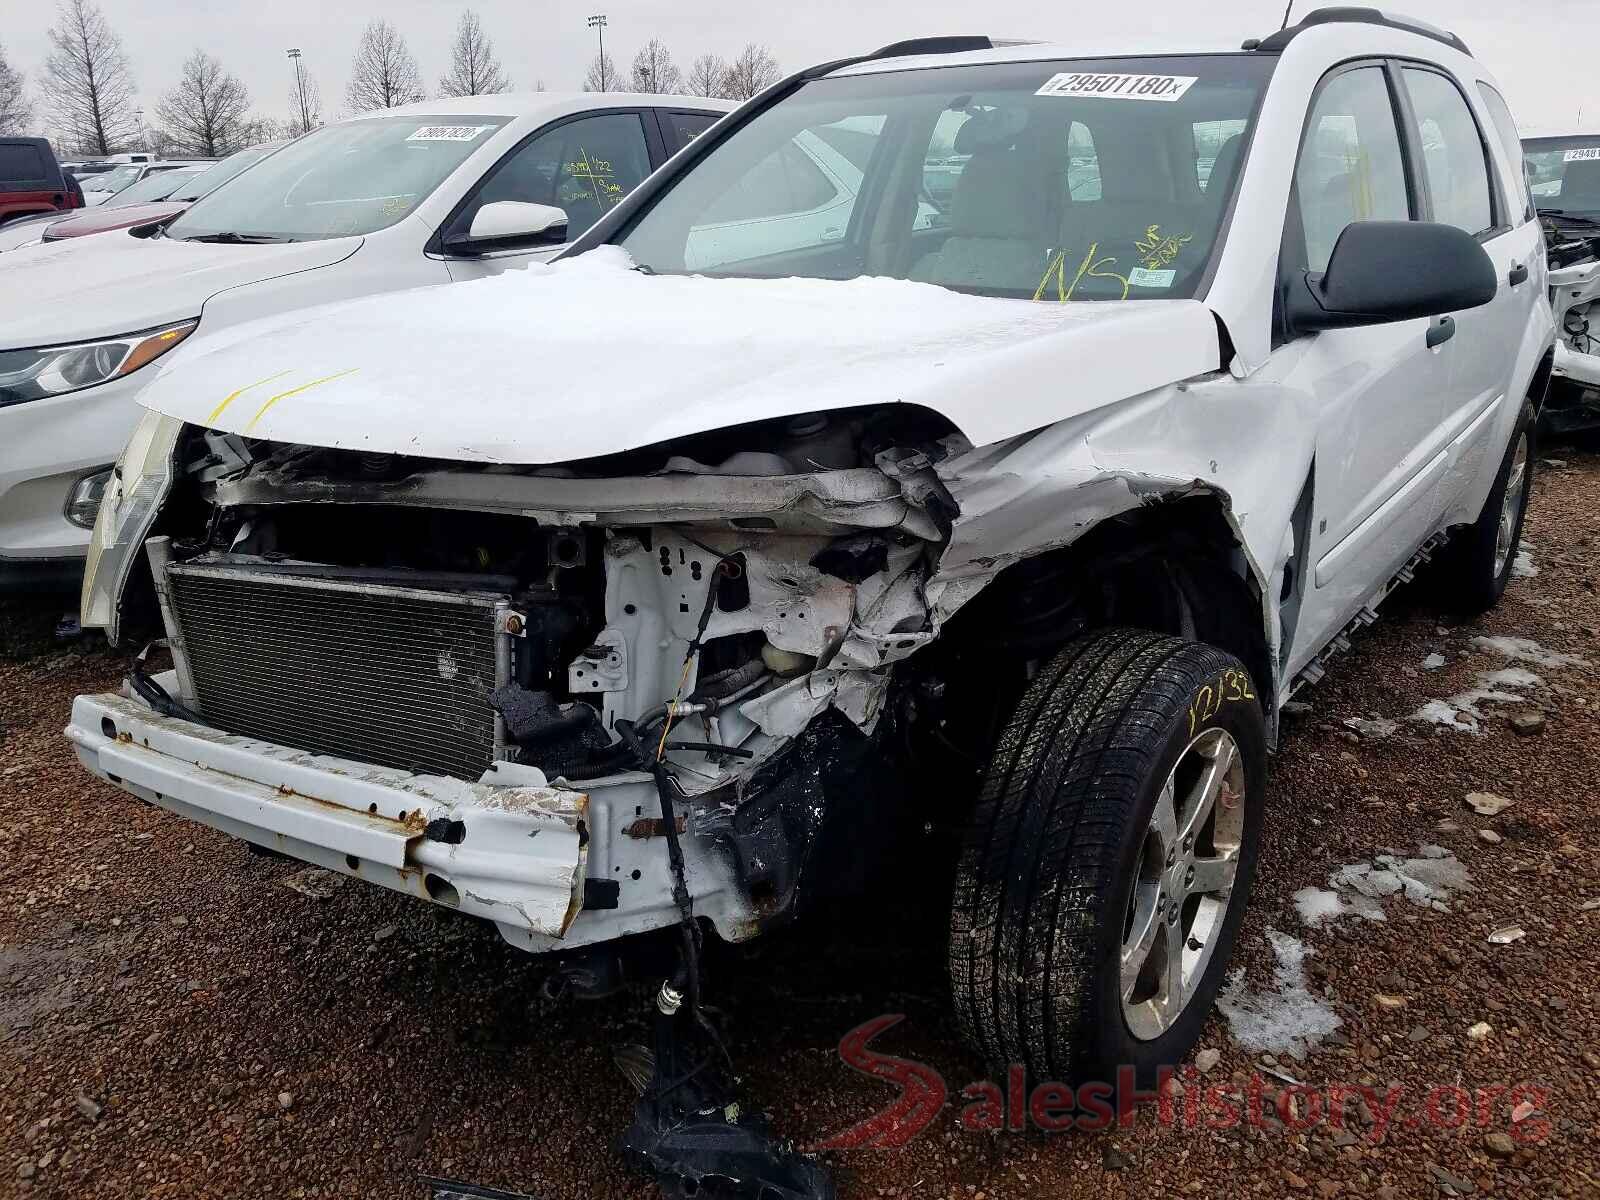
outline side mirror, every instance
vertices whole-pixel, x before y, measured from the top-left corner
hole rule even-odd
[[[1450,224],[1407,221],[1358,221],[1346,227],[1335,244],[1325,271],[1320,275],[1308,271],[1289,283],[1284,306],[1290,327],[1297,332],[1402,321],[1478,307],[1493,300],[1499,283],[1492,261],[1473,236]]]
[[[447,253],[462,255],[475,255],[497,250],[561,245],[567,240],[568,217],[563,209],[547,205],[517,201],[500,201],[483,205],[476,213],[466,236],[450,238],[444,246]]]

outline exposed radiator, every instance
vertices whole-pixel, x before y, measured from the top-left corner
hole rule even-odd
[[[166,568],[174,644],[186,685],[205,720],[221,730],[303,750],[416,772],[476,780],[497,756],[502,728],[487,696],[510,679],[506,597],[415,589],[357,581],[335,581],[282,568],[192,563]]]

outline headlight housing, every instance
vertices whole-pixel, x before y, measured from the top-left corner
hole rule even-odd
[[[145,413],[105,486],[87,555],[80,605],[80,622],[84,628],[104,628],[109,640],[116,645],[119,632],[121,596],[133,565],[173,481],[175,452],[183,422],[152,411]]]
[[[193,331],[199,320],[193,319],[124,336],[56,346],[0,351],[0,408],[36,399],[57,396],[101,384],[139,369],[176,346]]]

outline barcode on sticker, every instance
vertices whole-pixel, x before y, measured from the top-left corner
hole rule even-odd
[[[1132,269],[1128,276],[1128,281],[1131,286],[1155,288],[1170,288],[1175,278],[1176,269],[1154,270],[1140,267]]]
[[[405,140],[410,141],[473,141],[485,130],[494,127],[481,125],[435,125],[420,127]]]
[[[1591,147],[1587,148],[1579,148],[1566,150],[1563,155],[1563,162],[1589,161],[1600,160],[1600,147]]]
[[[1196,81],[1198,77],[1140,74],[1083,73],[1082,72],[1056,74],[1038,90],[1037,95],[1079,98],[1108,98],[1171,102],[1179,100]]]

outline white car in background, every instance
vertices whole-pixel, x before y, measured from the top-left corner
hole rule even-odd
[[[93,207],[105,203],[113,197],[149,177],[180,169],[196,167],[203,168],[213,165],[217,159],[203,158],[120,164],[107,171],[80,176],[80,185],[84,193],[85,207]]]
[[[20,248],[0,258],[0,510],[0,590],[52,583],[76,587],[100,497],[140,411],[133,398],[154,373],[140,369],[195,334],[326,301],[489,275],[554,256],[670,156],[736,105],[725,101],[673,96],[539,93],[437,100],[363,115],[312,132],[199,201],[169,225]],[[272,380],[261,380],[247,399],[262,405],[273,400]]]

